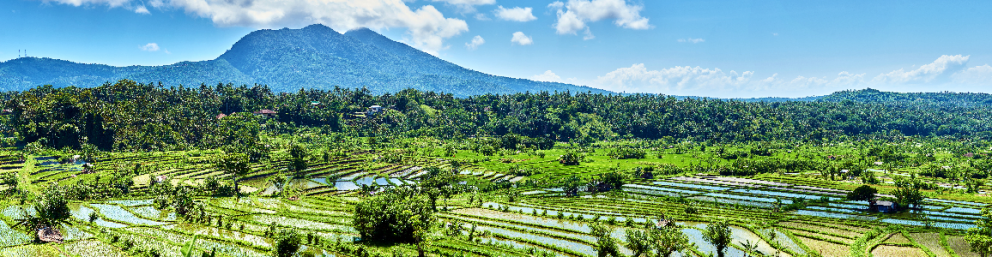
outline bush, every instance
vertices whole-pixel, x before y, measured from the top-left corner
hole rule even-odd
[[[559,162],[564,165],[578,165],[579,163],[582,158],[579,154],[570,151],[565,154],[560,156],[559,158]]]
[[[877,190],[867,185],[862,185],[846,195],[847,200],[859,201],[870,200],[874,198]]]
[[[367,198],[355,206],[353,225],[359,233],[363,241],[367,241],[387,243],[416,243],[414,235],[415,229],[411,221],[412,217],[419,215],[425,215],[433,217],[432,207],[430,201],[422,196],[415,194],[414,190],[405,188],[390,189],[373,197]]]
[[[294,256],[300,247],[301,240],[301,236],[294,230],[283,229],[279,231],[276,235],[275,240],[275,244],[273,247],[273,255],[279,257],[289,257]]]

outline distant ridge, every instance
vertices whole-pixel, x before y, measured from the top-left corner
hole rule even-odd
[[[337,86],[349,88],[367,87],[373,93],[390,93],[409,88],[421,90],[450,93],[459,96],[545,91],[611,93],[604,90],[561,83],[543,82],[492,75],[464,68],[385,37],[369,29],[358,29],[342,34],[324,25],[311,25],[301,29],[259,30],[248,34],[215,60],[179,63],[161,66],[139,66],[117,67],[99,64],[84,64],[49,58],[20,58],[0,63],[0,90],[24,90],[41,85],[91,87],[123,79],[129,79],[141,82],[161,82],[166,85],[198,86],[202,84],[213,85],[220,83],[249,84],[266,84],[275,92],[297,91],[301,89],[331,89]]]

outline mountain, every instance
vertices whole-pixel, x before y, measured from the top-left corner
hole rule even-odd
[[[542,82],[491,75],[464,68],[383,36],[369,29],[358,29],[342,34],[324,25],[312,25],[301,29],[259,30],[246,35],[215,60],[179,63],[161,66],[137,66],[119,67],[97,64],[85,64],[47,58],[20,58],[0,63],[0,90],[23,90],[40,85],[92,87],[122,79],[129,79],[141,82],[161,82],[166,85],[196,86],[202,84],[213,85],[218,83],[263,84],[278,92],[296,91],[302,89],[330,89],[336,86],[351,88],[367,87],[374,93],[388,93],[410,88],[421,90],[451,93],[459,97],[491,93],[504,94],[521,92],[558,91],[609,93],[609,91],[560,83]]]

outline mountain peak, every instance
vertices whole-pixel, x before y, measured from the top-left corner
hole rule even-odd
[[[0,77],[17,79],[0,80],[0,87],[9,90],[21,90],[40,85],[93,87],[109,81],[128,79],[144,82],[161,82],[173,85],[191,85],[225,83],[266,84],[274,91],[296,91],[302,88],[315,89],[330,89],[336,86],[351,88],[367,87],[374,93],[388,93],[410,88],[427,91],[450,93],[459,96],[543,91],[608,93],[603,90],[558,83],[550,83],[496,76],[466,69],[403,43],[394,41],[372,30],[365,28],[355,29],[342,34],[325,25],[315,24],[298,29],[260,30],[252,32],[237,41],[230,49],[215,60],[196,62],[187,62],[163,66],[141,66],[121,67],[53,61],[35,61],[23,60],[0,62]]]

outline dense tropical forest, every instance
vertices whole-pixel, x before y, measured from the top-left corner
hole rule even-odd
[[[898,93],[870,90],[845,91],[799,101],[753,101],[579,92],[544,92],[466,96],[408,89],[392,93],[343,88],[281,92],[265,86],[206,85],[187,87],[124,80],[91,88],[45,86],[3,93],[0,120],[0,256],[662,256],[988,256],[992,251],[992,211],[988,210],[992,155],[992,95],[972,93]]]

